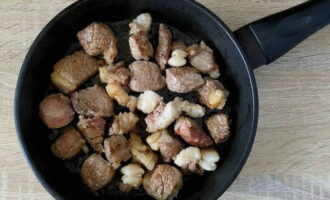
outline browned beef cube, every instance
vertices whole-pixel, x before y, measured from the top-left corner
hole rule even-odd
[[[67,97],[59,93],[57,94],[53,94],[46,97],[40,104],[39,108],[40,112],[40,116],[41,118],[48,128],[54,129],[63,127],[70,123],[73,119],[74,115],[74,112],[72,107],[70,98]]]
[[[70,159],[72,158],[80,152],[88,152],[88,148],[86,145],[85,141],[80,134],[75,128],[71,127],[67,129],[55,140],[56,141],[52,144],[51,149],[55,156],[62,159]]]
[[[211,146],[213,143],[211,137],[206,134],[198,125],[195,121],[187,117],[181,117],[176,121],[174,129],[177,135],[181,136],[182,139],[189,144],[199,147],[204,147]]]
[[[109,117],[113,114],[113,104],[112,100],[106,92],[104,88],[100,86],[96,85],[95,86],[80,90],[71,95],[71,100],[73,104],[73,106],[76,112],[81,115],[88,116]]]
[[[145,176],[143,182],[144,189],[145,189],[147,193],[153,197],[158,200],[163,200],[170,199],[176,196],[181,188],[183,183],[183,176],[181,172],[173,166],[165,164],[160,164],[162,165],[157,165],[153,171],[149,171]]]
[[[150,90],[155,91],[164,88],[166,85],[164,78],[162,76],[159,68],[158,65],[152,62],[144,61],[134,61],[129,67],[132,76],[130,82],[130,86],[131,90],[138,92],[143,92],[147,90]]]
[[[230,137],[230,129],[228,120],[228,116],[224,114],[214,114],[206,119],[205,122],[211,135],[214,140],[216,144],[224,142]]]
[[[174,92],[181,93],[187,93],[192,91],[198,87],[202,85],[203,85],[204,81],[202,77],[198,72],[196,69],[189,67],[182,67],[180,68],[172,68],[166,69],[166,81],[168,89]]]
[[[67,56],[59,61],[55,64],[53,73],[51,74],[51,78],[54,85],[61,91],[67,94],[71,94],[73,92],[82,84],[86,81],[92,76],[98,72],[99,64],[96,59],[93,58],[87,54],[83,51],[76,51],[71,55]]]
[[[117,44],[118,40],[113,32],[110,27],[105,24],[101,23],[94,22],[82,30],[77,33],[77,36],[81,45],[88,54],[92,56],[96,56],[102,53],[104,58],[108,63],[112,63],[117,56],[118,55]]]
[[[84,162],[81,169],[81,176],[84,183],[94,192],[99,190],[105,186],[109,183],[110,183],[115,174],[115,171],[107,161],[103,159],[101,155],[95,153],[95,154],[90,155]]]

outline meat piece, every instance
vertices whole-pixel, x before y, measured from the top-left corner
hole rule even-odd
[[[168,89],[174,92],[181,93],[187,93],[192,91],[198,87],[204,84],[204,81],[202,77],[197,71],[196,69],[189,67],[184,67],[180,68],[172,68],[166,69],[166,81]]]
[[[178,49],[185,51],[186,51],[187,46],[185,44],[182,40],[176,40],[172,42],[172,45],[171,50],[174,51]]]
[[[112,83],[117,84],[124,88],[128,87],[130,76],[130,71],[126,68],[124,66],[125,62],[123,61],[122,61],[112,66],[107,66],[101,67],[99,68],[100,78],[103,83]]]
[[[158,105],[161,102],[162,98],[156,93],[150,90],[146,90],[145,92],[140,95],[138,100],[137,107],[138,109],[147,114],[152,112]]]
[[[219,81],[213,79],[207,78],[205,78],[205,84],[197,90],[199,95],[199,101],[203,104],[212,109],[221,109],[224,107],[228,97],[229,93]]]
[[[48,128],[53,129],[64,127],[72,121],[74,116],[74,112],[72,107],[71,104],[71,100],[67,97],[59,93],[57,94],[53,94],[48,96],[41,102],[39,106],[40,116],[42,120],[46,125]]]
[[[146,32],[141,31],[129,37],[129,42],[130,50],[132,55],[135,60],[149,60],[149,58],[153,56],[154,53],[152,44],[151,43],[149,40],[148,33]]]
[[[108,83],[107,87],[106,85],[106,90],[110,97],[114,99],[118,102],[118,104],[124,107],[128,107],[131,112],[135,111],[136,107],[137,107],[138,99],[134,96],[129,96],[126,90],[119,85],[114,83]]]
[[[217,145],[218,144],[227,141],[230,136],[230,129],[228,120],[228,116],[224,114],[214,114],[206,119],[205,122],[210,133],[210,134]]]
[[[81,171],[81,176],[84,183],[94,192],[98,191],[99,190],[105,186],[110,183],[115,174],[115,171],[107,161],[103,159],[101,155],[97,154],[92,154],[85,160],[82,166]]]
[[[143,178],[144,177],[142,177],[145,172],[143,168],[139,165],[135,163],[132,163],[127,165],[120,170],[123,175],[121,179],[123,184],[134,187],[135,189],[139,189],[140,185],[142,184]]]
[[[72,127],[65,129],[64,132],[55,140],[56,141],[52,144],[51,149],[54,155],[64,160],[65,159],[70,159],[74,157],[76,155],[81,152],[85,152],[86,153],[88,152],[88,148],[86,145],[85,141],[77,130]]]
[[[111,163],[113,168],[115,169],[119,168],[122,161],[126,161],[131,158],[130,146],[128,140],[122,135],[114,135],[109,138],[107,138],[104,142],[104,150],[107,160]]]
[[[73,104],[73,106],[75,110],[78,114],[88,116],[109,117],[113,114],[113,103],[111,99],[103,87],[96,85],[92,86],[94,87],[89,87],[85,89],[80,90],[76,92],[71,95],[71,100]]]
[[[129,44],[131,52],[132,55],[134,59],[139,60],[149,60],[149,58],[153,56],[153,47],[150,41],[149,40],[148,34],[151,27],[152,19],[149,13],[144,13],[140,15],[134,20],[129,24],[130,30]]]
[[[139,119],[138,118],[134,113],[130,112],[131,113],[125,112],[123,113],[119,113],[114,119],[111,127],[109,131],[110,136],[111,135],[128,133],[130,131],[134,128]]]
[[[152,150],[157,151],[161,150],[160,151],[162,157],[165,162],[170,162],[172,158],[174,158],[183,148],[183,146],[180,141],[174,138],[168,133],[166,129],[160,131],[153,133],[149,136],[148,136],[146,140]]]
[[[143,143],[141,138],[136,131],[137,130],[133,130],[130,135],[130,139],[129,140],[131,147],[131,152],[133,156],[133,159],[138,162],[145,166],[148,170],[152,170],[156,164],[158,160],[158,156],[146,145]]]
[[[198,125],[195,121],[187,117],[181,117],[176,121],[174,129],[176,134],[180,136],[186,142],[194,146],[200,147],[204,147],[211,146],[213,143],[211,137],[206,134]]]
[[[118,55],[117,44],[118,40],[113,32],[110,27],[105,24],[101,23],[94,22],[82,30],[77,33],[77,36],[81,45],[88,54],[92,56],[96,56],[102,53],[104,58],[108,63],[112,63],[117,56]]]
[[[183,176],[181,172],[179,170],[172,166],[165,164],[160,164],[162,165],[157,165],[155,169],[152,171],[147,172],[147,173],[144,178],[143,183],[144,188],[149,195],[158,200],[162,200],[171,199],[175,197],[177,195],[183,184]]]
[[[201,152],[201,158],[198,163],[200,167],[204,170],[208,171],[212,171],[216,170],[217,166],[216,164],[220,159],[220,157],[218,153],[215,149],[202,149]]]
[[[213,50],[210,48],[202,41],[199,45],[195,45],[197,44],[188,47],[189,57],[189,58],[191,65],[200,71],[204,74],[208,74],[213,78],[218,78],[220,75],[219,68],[217,64],[216,63],[215,58],[213,54]]]
[[[90,118],[79,115],[79,122],[77,123],[77,127],[83,135],[84,137],[89,143],[92,146],[94,150],[99,152],[102,153],[103,151],[103,145],[102,145],[105,132],[105,127],[106,123],[104,119],[100,117],[94,117]]]
[[[153,112],[149,114],[148,115],[145,119],[147,126],[147,131],[152,133],[160,130],[165,129],[180,116],[184,111],[186,115],[193,117],[200,117],[204,116],[205,112],[205,109],[201,106],[200,105],[191,103],[187,101],[183,101],[182,98],[176,98],[172,101],[167,103],[166,105],[162,102],[159,103],[159,104]]]
[[[142,61],[136,61],[131,64],[130,64],[129,68],[132,76],[129,85],[130,85],[130,89],[136,92],[143,92],[147,90],[150,90],[155,91],[164,88],[166,85],[165,81],[161,74],[161,72],[157,64],[153,63],[154,62]]]
[[[67,56],[56,63],[54,67],[54,70],[51,75],[51,79],[53,84],[61,91],[67,94],[71,94],[73,92],[82,84],[86,81],[92,76],[97,73],[99,66],[97,60],[91,57],[83,51],[76,51],[71,55]]]
[[[170,56],[171,46],[172,40],[172,36],[171,32],[168,27],[164,24],[160,24],[159,27],[159,33],[158,44],[155,56],[155,58],[162,70],[164,70]]]
[[[198,164],[201,159],[202,158],[200,149],[196,147],[189,147],[187,148],[182,150],[176,157],[174,161],[174,162],[177,166],[181,167],[184,172],[191,173],[202,173],[203,171],[199,166]]]
[[[159,146],[160,152],[164,161],[166,162],[170,162],[172,158],[174,158],[183,148],[183,146],[181,142],[173,137],[165,130],[166,131],[163,131],[159,142]]]

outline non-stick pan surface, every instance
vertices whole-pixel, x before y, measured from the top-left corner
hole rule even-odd
[[[253,142],[256,130],[258,111],[257,91],[253,74],[251,68],[258,66],[251,59],[251,53],[245,54],[230,30],[226,27],[222,21],[204,7],[192,0],[83,0],[73,4],[56,16],[43,30],[38,36],[31,47],[23,64],[17,84],[15,103],[15,118],[18,137],[23,151],[31,167],[42,184],[56,199],[86,199],[90,200],[97,199],[151,199],[143,190],[127,195],[109,191],[111,186],[96,194],[91,193],[82,183],[77,172],[83,158],[64,163],[51,153],[50,147],[54,134],[43,125],[38,116],[38,105],[47,93],[53,92],[50,82],[50,74],[56,62],[78,47],[76,33],[93,21],[102,21],[114,26],[117,35],[124,34],[123,24],[143,12],[150,12],[153,17],[155,24],[162,22],[170,25],[177,39],[183,39],[189,43],[203,40],[214,49],[218,61],[221,65],[221,80],[230,92],[230,98],[225,112],[229,112],[232,121],[231,128],[232,135],[229,141],[219,146],[221,157],[221,162],[217,170],[204,176],[195,176],[188,178],[179,194],[178,199],[198,199],[213,200],[218,198],[230,185],[239,173],[247,158]],[[251,41],[251,27],[236,33],[240,41]],[[260,52],[260,44],[251,43],[254,48]],[[257,59],[259,65],[266,63],[267,59]],[[170,99],[177,94],[167,93],[165,98]],[[194,102],[194,95],[184,97]],[[124,55],[122,51],[126,48],[124,43],[119,54]],[[129,62],[129,56],[122,58]],[[97,77],[87,84],[97,81]],[[242,44],[246,50],[247,45]],[[155,32],[151,38],[155,38]],[[125,38],[125,34],[120,37]]]

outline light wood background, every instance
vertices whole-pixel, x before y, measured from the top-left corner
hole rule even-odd
[[[330,199],[330,27],[327,27],[313,36],[273,64],[255,70],[260,96],[260,119],[255,143],[250,156],[243,170],[235,182],[220,199],[232,200],[261,200],[286,199],[309,200]],[[16,136],[13,119],[13,103],[15,86],[20,67],[29,47],[42,28],[60,11],[75,0],[0,0],[0,200],[14,199],[25,200],[43,200],[52,199],[38,182],[28,167],[19,148]],[[219,16],[234,30],[247,23],[272,13],[285,9],[305,1],[303,0],[199,0]]]

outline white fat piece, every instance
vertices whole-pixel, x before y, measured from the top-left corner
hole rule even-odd
[[[205,108],[202,106],[201,105],[192,103],[186,100],[181,99],[183,98],[176,97],[174,100],[174,101],[180,110],[190,117],[196,118],[203,117],[205,114]]]
[[[137,108],[142,111],[142,112],[147,114],[152,112],[158,105],[161,101],[161,97],[156,93],[152,91],[148,90],[147,90],[139,96],[138,102],[137,104]]]
[[[187,115],[191,117],[196,118],[201,117],[205,115],[205,108],[202,106],[198,104],[190,103],[189,101],[185,101],[181,98],[177,97],[172,101],[167,103],[163,111],[152,124],[148,124],[147,131],[150,132],[155,132],[160,130],[165,129],[179,117],[182,113],[183,112]]]
[[[185,168],[183,167],[185,167],[191,164],[198,163],[201,158],[201,153],[199,148],[195,147],[189,147],[185,149],[184,149],[175,157],[174,162],[177,166]]]
[[[152,150],[157,151],[159,151],[159,144],[162,133],[162,131],[158,131],[154,133],[153,133],[149,136],[146,138],[146,141]]]
[[[216,170],[217,166],[216,164],[220,159],[220,157],[218,153],[215,149],[204,149],[202,150],[201,151],[201,158],[198,163],[202,169],[206,170],[207,171],[212,171]]]
[[[121,179],[123,183],[135,187],[133,188],[138,189],[142,183],[143,178],[142,177],[145,172],[143,168],[140,165],[133,163],[127,165],[120,170],[123,175]]]
[[[142,13],[133,20],[134,21],[130,23],[129,26],[131,28],[130,31],[130,35],[135,34],[141,31],[143,31],[147,32],[151,29],[152,19],[151,15],[148,13]]]
[[[171,66],[176,67],[180,67],[186,65],[187,62],[185,58],[188,56],[188,53],[185,51],[181,49],[177,49],[172,52],[171,57],[168,61],[168,64]]]

